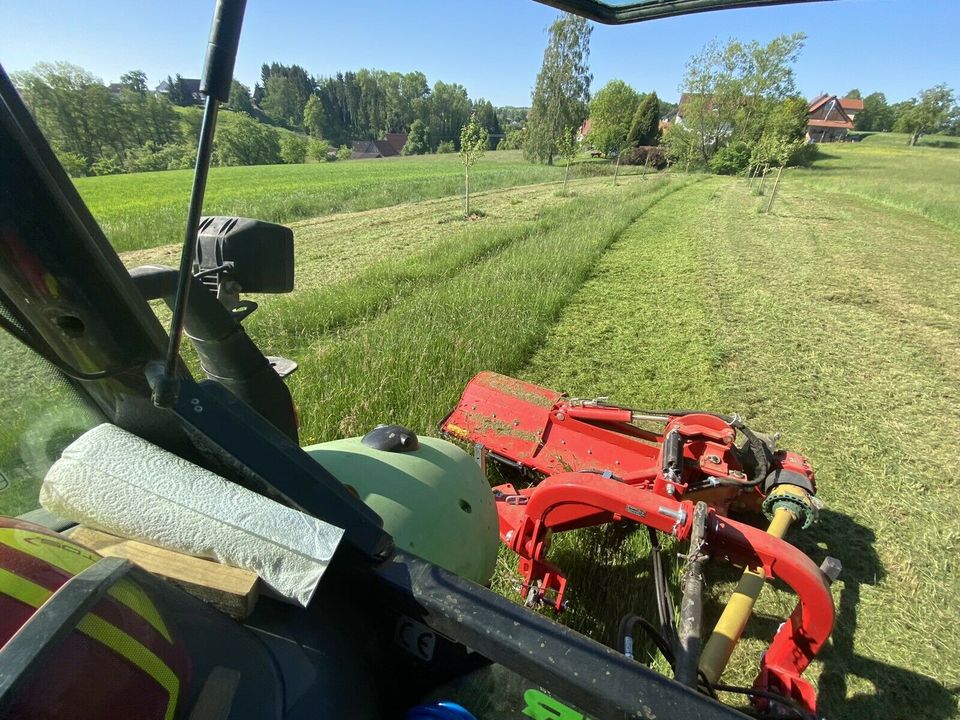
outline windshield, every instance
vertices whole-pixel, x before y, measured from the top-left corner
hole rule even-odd
[[[37,509],[39,488],[48,469],[59,457],[63,449],[80,435],[100,422],[96,413],[89,408],[75,388],[53,367],[6,332],[0,331],[0,405],[3,409],[3,421],[0,425],[0,515],[15,516]]]

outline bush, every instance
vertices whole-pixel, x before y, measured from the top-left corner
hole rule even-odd
[[[628,165],[638,165],[651,167],[659,170],[665,168],[667,164],[667,158],[662,148],[655,146],[637,146],[639,147],[627,148],[621,152],[620,159],[621,164]]]
[[[337,159],[334,153],[331,158],[331,147],[330,142],[321,138],[317,138],[310,141],[309,148],[310,156],[319,162],[324,162]]]
[[[455,153],[456,149],[454,144],[452,140],[446,140],[439,143],[436,151],[438,154],[442,154]]]
[[[196,154],[196,148],[185,144],[170,144],[162,146],[157,146],[151,141],[147,141],[143,146],[128,153],[126,165],[129,172],[141,172],[158,171],[191,167],[195,164]]]
[[[672,122],[664,134],[660,144],[664,150],[668,159],[673,165],[683,168],[698,167],[702,166],[703,160],[696,134],[687,129],[682,125]]]
[[[84,157],[76,153],[65,151],[57,152],[57,158],[68,174],[72,177],[82,177],[88,174],[87,162]]]
[[[497,146],[496,150],[519,150],[523,148],[527,138],[527,132],[526,128],[507,128],[505,135],[500,141]]]
[[[342,145],[336,152],[336,160],[347,160],[351,158],[352,154],[352,150],[350,146],[346,145]]]
[[[98,176],[107,175],[119,174],[124,172],[124,168],[114,158],[102,157],[91,165],[90,171],[92,175]]]
[[[283,162],[287,164],[301,164],[306,161],[308,148],[308,140],[303,136],[293,133],[284,133],[280,140],[280,157]]]
[[[751,161],[752,149],[748,144],[742,141],[735,141],[717,151],[710,161],[710,168],[712,172],[723,175],[735,175],[745,172]]]
[[[218,129],[215,146],[217,164],[228,166],[274,164],[280,161],[280,143],[276,130],[260,123],[246,115],[232,112],[230,122],[225,123]]]
[[[788,163],[791,166],[810,166],[817,157],[819,153],[818,145],[814,143],[799,145],[791,154]]]

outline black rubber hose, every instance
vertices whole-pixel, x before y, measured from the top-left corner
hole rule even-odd
[[[617,643],[617,650],[625,654],[627,650],[625,641],[627,637],[632,637],[635,627],[639,626],[651,639],[672,668],[675,662],[673,652],[666,640],[648,620],[636,615],[628,614],[621,619],[618,630]]]
[[[653,570],[654,587],[658,616],[661,628],[661,634],[672,649],[671,654],[674,655],[679,642],[679,638],[674,622],[674,609],[672,599],[669,593],[663,566],[660,543],[657,531],[648,526],[648,532],[652,546],[651,555]]]

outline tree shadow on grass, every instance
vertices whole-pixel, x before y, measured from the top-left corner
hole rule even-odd
[[[855,652],[854,639],[858,621],[858,608],[862,585],[874,585],[883,578],[884,570],[874,547],[876,538],[873,531],[844,514],[822,510],[819,523],[812,529],[798,535],[796,545],[818,562],[828,555],[841,560],[843,569],[838,583],[842,584],[831,641],[819,656],[824,667],[819,681],[819,711],[828,717],[873,718],[888,720],[903,718],[919,718],[944,719],[954,717],[958,711],[956,689],[948,689],[934,679],[907,669],[859,655]],[[848,698],[848,688],[855,677],[873,686],[872,693],[855,692]]]

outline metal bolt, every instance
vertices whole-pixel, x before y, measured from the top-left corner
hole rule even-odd
[[[556,416],[557,420],[560,421],[564,421],[565,419],[565,413],[561,412],[558,412]]]
[[[201,405],[197,404],[198,405],[195,405],[193,409],[195,413],[201,413],[203,412],[203,408]]]
[[[505,536],[505,540],[506,542],[510,542],[514,536],[514,532],[512,530],[507,532]]]
[[[710,455],[707,455],[705,459],[710,463],[715,464],[719,464],[720,462],[720,457],[714,454]]]
[[[675,495],[676,489],[675,491],[675,486],[668,484],[666,490],[667,494],[671,496]]]
[[[189,402],[193,405],[198,405],[201,403],[200,402],[199,398],[192,398]]]

